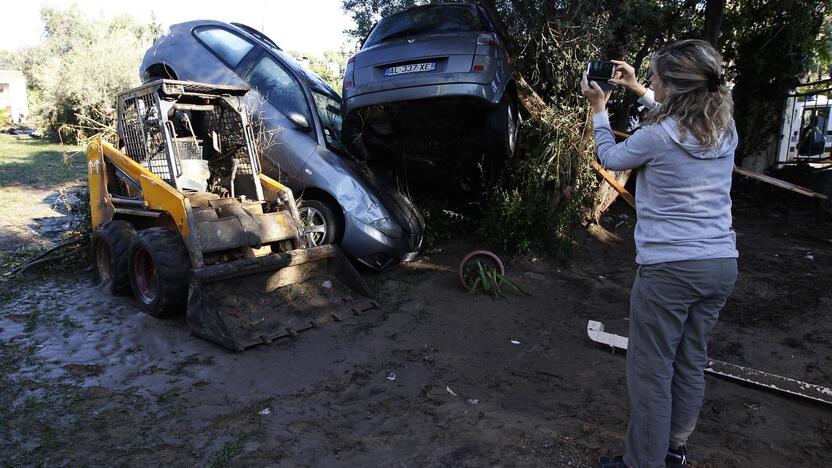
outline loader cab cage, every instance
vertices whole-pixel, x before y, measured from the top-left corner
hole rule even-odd
[[[250,199],[263,200],[262,191],[257,175],[260,171],[254,142],[254,135],[242,99],[248,88],[228,86],[205,86],[197,83],[171,80],[158,80],[121,93],[118,98],[118,127],[121,147],[129,157],[180,191],[212,192],[224,196],[238,197],[243,195]]]

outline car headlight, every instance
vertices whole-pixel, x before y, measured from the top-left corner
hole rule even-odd
[[[370,225],[386,235],[393,238],[397,239],[401,238],[403,233],[401,227],[391,219],[386,217],[377,220],[370,223]]]

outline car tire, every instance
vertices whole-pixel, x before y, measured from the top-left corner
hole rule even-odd
[[[490,110],[487,116],[487,130],[491,137],[486,139],[489,143],[488,151],[499,161],[505,160],[511,158],[516,150],[519,125],[518,124],[518,116],[516,100],[509,93],[504,93],[503,97],[497,105]]]
[[[94,274],[97,281],[106,286],[110,293],[115,296],[123,296],[131,294],[131,289],[128,270],[128,251],[131,244],[136,235],[136,231],[127,221],[111,221],[103,224],[92,234],[91,243],[91,256]]]
[[[150,315],[161,318],[184,312],[187,304],[191,265],[189,255],[179,233],[163,227],[155,227],[139,231],[129,248],[128,267],[131,286],[135,297],[141,308]]]
[[[312,231],[309,236],[311,246],[315,246],[334,243],[340,233],[337,220],[334,209],[327,203],[317,200],[309,199],[310,200],[301,199],[299,206],[299,210],[301,221],[306,226],[311,227]]]

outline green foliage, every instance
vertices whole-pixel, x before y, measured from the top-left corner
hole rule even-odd
[[[829,2],[820,2],[813,0],[740,0],[729,3],[726,9],[721,42],[725,60],[730,64],[729,71],[734,79],[735,118],[740,139],[739,155],[744,156],[764,148],[779,132],[779,118],[786,94],[793,90],[807,70],[813,56],[828,57],[830,53],[828,40],[819,40],[818,36],[825,17],[832,11]]]
[[[37,125],[46,132],[57,134],[63,130],[62,137],[74,140],[114,128],[116,93],[139,83],[138,69],[143,53],[160,30],[157,24],[141,22],[130,16],[120,16],[109,20],[89,19],[75,6],[63,10],[47,7],[40,12],[44,25],[44,38],[41,44],[23,51],[21,66],[32,92],[33,110]]]
[[[287,52],[299,61],[306,60],[309,69],[319,76],[333,88],[336,92],[340,93],[342,87],[343,75],[347,59],[346,55],[334,50],[329,50],[324,52],[323,57],[312,54],[300,53],[296,51]]]
[[[11,112],[9,108],[0,108],[0,127],[4,127],[10,123],[11,121]]]
[[[344,11],[349,13],[356,25],[355,29],[348,30],[347,33],[357,38],[361,39],[366,38],[372,28],[379,19],[399,12],[407,9],[415,5],[432,3],[428,0],[391,0],[382,2],[375,0],[342,0],[342,7]]]
[[[517,253],[546,250],[553,246],[558,254],[566,254],[572,242],[572,233],[585,219],[598,187],[598,178],[585,158],[592,157],[592,142],[582,138],[579,130],[585,113],[582,109],[573,109],[577,112],[573,115],[565,113],[547,120],[535,119],[525,123],[525,129],[529,139],[537,143],[524,158],[518,158],[507,170],[507,174],[500,184],[485,193],[484,212],[479,232],[505,251]]]
[[[501,274],[494,268],[486,265],[477,260],[475,272],[465,279],[471,282],[470,293],[474,293],[481,290],[481,291],[491,295],[494,299],[506,297],[504,287],[507,286],[511,289],[520,294],[528,296],[530,294],[525,291],[515,282]]]

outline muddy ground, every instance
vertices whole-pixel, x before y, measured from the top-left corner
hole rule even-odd
[[[587,319],[603,320],[610,331],[625,333],[629,287],[634,276],[633,213],[625,206],[615,205],[603,224],[625,240],[619,245],[605,245],[590,237],[580,237],[569,260],[529,257],[508,259],[508,273],[532,294],[497,300],[461,291],[454,269],[461,256],[478,245],[474,238],[450,241],[387,274],[366,277],[379,294],[380,310],[237,354],[191,336],[183,319],[159,320],[139,312],[130,299],[110,297],[92,283],[88,273],[46,273],[35,279],[2,283],[0,313],[0,457],[4,465],[109,466],[592,466],[600,453],[620,451],[627,418],[624,357],[590,343],[585,332]],[[832,387],[832,323],[828,318],[832,305],[832,222],[809,201],[746,183],[735,192],[735,223],[741,255],[739,283],[710,341],[711,357]],[[698,430],[689,443],[694,466],[823,466],[832,447],[832,409],[708,376],[708,393]]]

